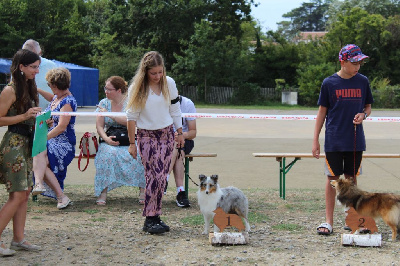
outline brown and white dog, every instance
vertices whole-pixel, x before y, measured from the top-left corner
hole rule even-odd
[[[397,195],[389,193],[372,193],[360,190],[354,183],[353,179],[340,179],[336,180],[332,180],[331,185],[336,189],[338,202],[347,207],[353,207],[360,215],[369,216],[375,219],[381,217],[386,224],[392,229],[392,241],[396,241],[397,231],[399,229],[400,213],[400,195]]]
[[[245,223],[245,231],[250,231],[250,226],[247,219],[248,215],[248,200],[242,191],[232,186],[220,189],[218,182],[218,175],[213,175],[209,177],[203,175],[199,175],[200,183],[199,189],[197,193],[198,200],[198,204],[203,215],[205,224],[203,234],[208,234],[209,232],[210,221],[214,217],[216,208],[220,206],[225,213],[236,214],[240,217],[244,219]],[[214,232],[219,232],[218,228],[214,223]]]

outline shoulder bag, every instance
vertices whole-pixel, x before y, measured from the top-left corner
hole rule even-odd
[[[81,172],[85,171],[89,163],[89,158],[93,158],[95,157],[98,150],[98,143],[97,138],[95,133],[85,132],[80,141],[80,145],[79,146],[80,152],[78,162],[78,168]],[[86,163],[86,165],[82,171],[80,164],[82,157],[86,157],[87,158]]]

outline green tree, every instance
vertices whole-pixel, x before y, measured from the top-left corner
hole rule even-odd
[[[252,56],[252,69],[249,81],[258,84],[263,87],[275,87],[275,79],[284,79],[289,87],[294,87],[296,84],[296,70],[301,60],[299,57],[299,50],[297,45],[287,41],[282,35],[276,32],[269,31],[267,34],[270,42],[258,49]]]
[[[70,62],[80,64],[88,64],[89,40],[87,39],[86,30],[81,21],[86,12],[84,0],[2,0],[0,4],[0,35],[0,52],[3,57],[11,57],[22,45],[27,39],[36,39],[43,47],[45,52],[44,56],[48,58],[61,60],[66,59]]]
[[[217,35],[217,31],[212,28],[212,23],[204,20],[200,23],[195,25],[195,32],[190,41],[187,49],[183,51],[183,55],[176,55],[177,63],[173,65],[173,70],[178,82],[182,84],[199,86],[202,90],[204,98],[207,94],[207,88],[209,85],[216,86],[236,86],[246,81],[246,77],[249,73],[248,58],[249,51],[247,45],[244,49],[239,41],[234,37],[229,36],[222,40],[218,40]]]
[[[278,22],[278,31],[283,35],[289,40],[293,39],[299,32],[304,31],[326,31],[326,24],[328,17],[326,13],[332,0],[313,0],[311,1],[302,3],[300,7],[294,9],[289,12],[284,14],[282,17],[286,18],[290,18],[290,22],[284,21]]]
[[[315,65],[309,65],[302,63],[299,67],[298,71],[299,77],[299,103],[303,105],[310,106],[316,106],[318,99],[321,86],[323,81],[326,77],[330,76],[335,73],[335,65],[332,63],[323,63]]]

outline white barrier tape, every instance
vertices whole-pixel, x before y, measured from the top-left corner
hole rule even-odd
[[[204,113],[183,113],[181,117],[196,118],[212,118],[245,119],[272,120],[293,120],[312,121],[316,119],[316,115],[272,115],[250,114],[226,114]],[[115,116],[126,116],[126,112],[51,112],[51,115],[68,116]],[[365,121],[372,122],[400,122],[400,117],[368,117]]]

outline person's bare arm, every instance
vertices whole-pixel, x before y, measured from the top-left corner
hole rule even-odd
[[[134,159],[137,159],[137,148],[135,143],[136,125],[136,121],[132,120],[128,120],[130,121],[127,121],[127,125],[129,140],[130,145],[128,150]]]
[[[15,92],[11,86],[6,86],[0,95],[0,126],[6,126],[16,124],[29,119],[31,118],[35,118],[37,114],[41,111],[41,107],[33,107],[23,114],[18,115],[14,116],[6,116],[8,112],[12,105],[16,100]]]
[[[48,134],[47,139],[50,139],[55,137],[65,131],[70,121],[71,117],[72,116],[66,116],[62,115],[60,117],[58,125],[51,130]],[[71,112],[73,111],[71,106],[69,105],[71,104],[65,104],[60,110],[60,112]]]
[[[195,138],[197,133],[196,124],[196,120],[187,120],[188,127],[188,131],[187,132],[183,132],[184,139],[187,139],[191,140]]]
[[[325,121],[326,116],[327,112],[327,107],[321,106],[320,105],[316,119],[316,122],[314,132],[313,142],[312,149],[312,153],[315,158],[319,159],[320,151],[319,136],[322,128]]]
[[[44,97],[47,101],[51,102],[54,96],[54,94],[43,90],[38,88],[38,90],[37,88],[39,94],[43,96],[43,99]]]

